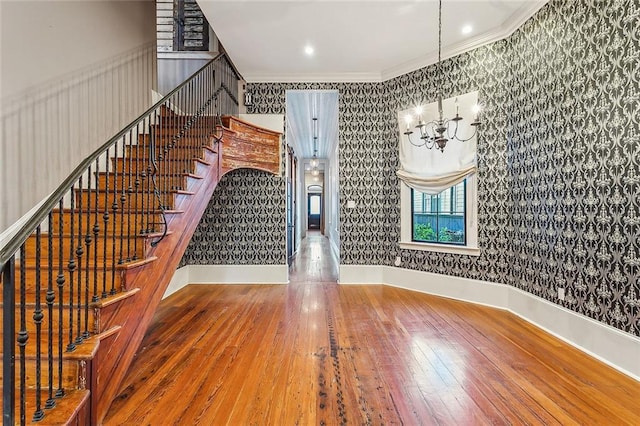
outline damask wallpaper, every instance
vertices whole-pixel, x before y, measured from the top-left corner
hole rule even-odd
[[[231,171],[221,179],[188,246],[180,266],[189,265],[249,265],[262,264],[277,265],[286,264],[286,242],[283,231],[285,226],[284,208],[285,204],[284,179],[267,172],[245,169]]]
[[[436,75],[434,65],[381,83],[249,84],[254,101],[251,113],[284,113],[286,89],[336,89],[340,92],[339,120],[341,264],[392,265],[397,255],[403,258],[401,267],[512,285],[640,337],[640,6],[636,0],[552,0],[509,38],[444,61],[443,78]],[[399,249],[400,205],[399,184],[395,174],[398,166],[398,138],[396,112],[422,101],[433,101],[436,87],[441,85],[445,98],[477,89],[484,104],[483,125],[478,144],[479,242],[482,254],[478,257]],[[267,244],[257,235],[237,243],[251,251],[234,249],[233,234],[253,220],[243,216],[231,224],[232,215],[214,218],[233,206],[218,206],[220,189],[215,196],[183,262],[190,263],[284,263],[284,185],[281,179],[260,177],[258,172],[240,171],[221,187],[227,198],[250,191],[258,177],[262,185],[256,214],[269,216]],[[558,303],[555,289],[560,286],[566,287],[566,300]],[[206,243],[217,248],[199,251],[207,255],[196,256],[193,249]],[[346,200],[356,200],[359,209],[345,209]],[[214,252],[224,248],[225,256]]]

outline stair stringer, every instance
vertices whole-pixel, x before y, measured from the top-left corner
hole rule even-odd
[[[168,234],[158,245],[150,249],[146,256],[155,256],[157,260],[146,265],[126,272],[125,282],[128,289],[139,288],[138,295],[120,303],[117,310],[103,326],[109,327],[115,324],[122,326],[119,334],[101,346],[94,363],[95,369],[95,388],[92,392],[91,424],[101,424],[126,374],[158,306],[198,224],[221,177],[222,147],[219,143],[215,152],[205,150],[204,161],[210,165],[199,164],[197,174],[203,178],[195,182],[191,190],[194,195],[184,198],[177,207],[185,213],[173,216],[168,221]]]

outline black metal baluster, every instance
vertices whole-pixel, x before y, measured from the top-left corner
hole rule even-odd
[[[199,98],[200,108],[199,137],[198,148],[199,146],[198,154],[201,158],[205,158],[205,153],[203,148],[206,144],[206,137],[207,125],[209,120],[206,114],[206,106],[207,108],[206,99],[207,101],[206,92],[206,76],[204,73],[200,78],[200,85],[199,83],[200,91]]]
[[[102,292],[101,297],[105,299],[108,295],[107,290],[107,252],[108,230],[108,225],[110,220],[109,207],[109,191],[111,175],[109,166],[111,161],[110,154],[110,148],[107,148],[106,153],[106,175],[107,177],[104,192],[104,207],[103,220],[104,225],[103,234],[103,253],[102,263],[103,267]]]
[[[128,187],[127,189],[128,193],[127,220],[127,251],[129,261],[137,259],[136,252],[131,253],[131,239],[134,238],[134,242],[136,241],[135,236],[132,235],[131,230],[131,219],[132,207],[137,207],[137,205],[132,206],[132,201],[135,201],[134,194],[134,190],[132,184],[133,179],[132,178],[134,159],[133,155],[134,151],[133,138],[133,131],[129,130],[129,147],[130,149],[128,175]],[[136,158],[140,155],[136,148],[135,153]]]
[[[26,347],[29,336],[26,327],[26,288],[25,277],[26,273],[25,269],[26,257],[26,243],[22,243],[20,250],[20,298],[19,302],[20,318],[20,329],[17,335],[17,341],[20,353],[19,371],[20,395],[20,408],[19,412],[20,416],[20,424],[24,425],[26,421]]]
[[[48,215],[48,234],[47,238],[48,242],[48,280],[46,296],[47,310],[49,320],[48,329],[48,387],[48,398],[45,403],[45,409],[52,409],[55,405],[55,401],[53,392],[54,372],[53,360],[54,356],[53,341],[53,319],[54,313],[53,311],[55,299],[55,293],[53,287],[53,229],[53,210]]]
[[[93,292],[92,301],[96,303],[99,299],[98,291],[98,237],[100,232],[99,219],[99,178],[100,174],[99,161],[100,160],[96,159],[96,173],[95,171],[96,186],[94,196],[94,224],[93,229],[94,243],[93,250],[94,248],[93,256],[94,260],[93,273]],[[105,177],[108,182],[109,177],[107,174]]]
[[[156,164],[156,147],[157,141],[163,138],[161,125],[157,123],[161,120],[154,113],[153,118],[153,126],[154,132],[150,135],[149,144],[149,153],[148,176],[148,203],[150,210],[156,211],[155,202],[155,181],[157,173]]]
[[[116,244],[117,214],[119,209],[118,200],[118,195],[117,186],[119,173],[118,166],[121,161],[119,156],[118,141],[116,141],[114,147],[115,157],[114,176],[113,205],[112,203],[113,218],[114,222],[113,223],[111,235],[111,244],[112,242],[110,265],[111,263],[111,287],[109,293],[112,295],[116,293],[115,288],[116,264]]]
[[[83,242],[83,202],[84,196],[83,179],[80,175],[78,182],[78,189],[74,195],[78,197],[77,203],[78,217],[78,227],[77,238],[78,238],[76,250],[77,264],[76,312],[76,330],[75,343],[80,345],[83,341],[81,330],[82,326],[81,322],[82,306],[83,264],[83,257],[84,253]],[[74,244],[74,238],[71,238],[71,244]],[[70,321],[73,322],[73,315]]]
[[[63,397],[65,393],[62,382],[63,372],[62,353],[63,355],[63,309],[65,276],[63,270],[64,265],[63,256],[63,251],[62,238],[64,230],[64,208],[63,199],[60,199],[59,204],[59,210],[58,237],[59,241],[58,254],[58,274],[56,279],[56,283],[58,288],[58,355],[58,389],[56,390],[55,397],[58,398]]]
[[[39,224],[36,229],[35,266],[35,307],[33,315],[33,320],[36,327],[35,339],[36,349],[36,360],[35,370],[36,392],[35,411],[33,415],[33,421],[40,421],[44,416],[44,412],[42,408],[41,392],[42,392],[41,386],[42,376],[41,352],[42,336],[41,332],[43,316],[41,301],[41,228]],[[23,266],[26,262],[26,258],[21,258],[21,277],[27,274]]]
[[[184,160],[177,170],[182,173],[190,172],[195,166],[191,149],[190,148],[193,144],[193,138],[194,134],[192,125],[195,112],[194,94],[195,92],[195,80],[191,80],[187,86],[187,90],[185,94],[187,97],[187,104],[189,104],[189,108],[187,113],[184,118],[185,124],[184,123],[185,133],[188,137],[183,145],[187,148],[184,152]]]
[[[77,348],[74,343],[73,334],[74,294],[75,274],[76,266],[75,257],[73,246],[75,238],[75,188],[72,184],[70,191],[70,225],[69,246],[70,255],[67,267],[69,274],[69,320],[68,343],[66,349],[69,353]],[[62,249],[65,236],[61,234],[60,237],[60,245]]]
[[[15,254],[3,265],[1,265],[3,300],[3,306],[6,307],[3,311],[3,360],[2,368],[3,374],[2,378],[3,410],[3,425],[11,425],[15,424],[15,347],[14,337],[15,331]]]
[[[85,236],[84,239],[86,256],[85,265],[85,276],[84,299],[83,309],[84,319],[84,329],[82,333],[82,338],[83,340],[89,337],[89,305],[90,283],[90,275],[91,245],[93,242],[93,238],[91,232],[91,204],[92,184],[91,186],[92,178],[92,166],[90,163],[88,167],[87,186],[86,220]],[[96,263],[94,258],[94,264]]]
[[[162,152],[164,153],[162,157],[157,159],[162,172],[160,177],[163,181],[161,187],[164,194],[167,190],[174,178],[174,174],[168,159],[175,156],[175,152],[172,152],[176,145],[175,124],[178,114],[176,113],[171,113],[171,109],[168,109],[167,114],[161,121],[161,125],[163,129]],[[162,209],[164,203],[160,202],[160,209]]]
[[[144,177],[146,185],[142,185],[146,188],[143,193],[146,201],[147,212],[146,217],[146,233],[148,234],[154,232],[155,224],[155,215],[153,211],[153,207],[151,201],[151,190],[152,184],[151,180],[152,167],[151,169],[152,143],[155,133],[159,130],[155,127],[154,118],[156,115],[155,113],[149,116],[149,127],[150,131],[147,138],[144,139],[144,148],[148,155],[146,160],[145,175]]]
[[[169,149],[176,149],[180,144],[180,138],[182,135],[181,122],[182,114],[176,112],[171,117],[167,131],[170,136],[170,142]],[[183,113],[186,108],[183,103],[182,92],[181,90],[175,95],[176,102],[180,107]],[[168,177],[172,182],[177,176],[176,170],[171,164],[166,164],[169,169]],[[182,157],[182,153],[178,152],[173,152],[172,154],[174,161],[179,163]],[[166,191],[166,184],[165,186],[165,193]]]
[[[127,157],[126,152],[126,133],[122,140],[122,155],[121,159],[122,163],[122,168],[120,188],[120,228],[119,232],[120,238],[118,264],[123,264],[125,260],[124,251],[124,237],[125,205],[127,201],[126,188],[126,182],[125,182],[127,170],[127,163],[130,163],[130,158]],[[111,292],[115,293],[115,287],[113,287]],[[127,254],[127,260],[128,258],[128,252]]]
[[[141,215],[137,222],[137,226],[141,227],[140,234],[147,234],[149,231],[149,213],[146,209],[146,196],[145,185],[147,177],[147,171],[145,166],[145,162],[147,157],[147,138],[150,138],[152,130],[151,125],[150,116],[143,120],[145,124],[147,119],[149,117],[149,125],[146,127],[149,132],[138,136],[139,146],[140,150],[140,140],[142,141],[142,145],[141,149],[144,154],[140,164],[138,183],[137,187],[141,193],[140,194]]]

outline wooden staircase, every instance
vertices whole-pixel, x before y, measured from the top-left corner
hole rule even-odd
[[[73,190],[75,208],[64,207],[51,212],[48,227],[57,231],[50,239],[47,231],[32,235],[25,243],[23,255],[16,263],[16,283],[24,282],[22,294],[16,294],[16,301],[25,301],[26,318],[31,319],[37,306],[41,306],[43,317],[40,328],[29,320],[26,329],[33,340],[40,330],[42,347],[60,348],[63,358],[61,376],[55,359],[51,359],[53,382],[61,384],[62,392],[57,386],[51,390],[55,407],[47,408],[48,390],[44,388],[36,404],[37,377],[28,376],[26,383],[26,412],[29,417],[40,405],[43,417],[37,421],[27,417],[25,424],[51,425],[55,424],[88,425],[101,424],[169,283],[222,175],[237,168],[249,167],[279,173],[280,163],[280,134],[257,127],[232,117],[223,117],[224,126],[216,126],[213,117],[204,117],[205,126],[199,126],[196,135],[182,129],[180,149],[171,146],[172,135],[184,127],[186,119],[164,108],[160,118],[153,128],[159,157],[166,161],[188,158],[190,166],[180,173],[164,174],[162,165],[154,175],[155,185],[169,189],[165,195],[154,200],[151,225],[138,223],[143,216],[120,213],[121,220],[105,220],[105,216],[119,215],[112,203],[127,202],[127,213],[148,209],[151,202],[138,187],[151,184],[147,181],[133,186],[124,176],[148,162],[149,150],[144,150],[149,134],[138,134],[138,143],[124,148],[121,156],[112,157],[109,172],[101,171],[91,176],[93,187]],[[49,375],[50,358],[37,360],[38,347],[27,346],[25,361],[29,367],[39,362],[42,376]],[[71,268],[69,255],[82,246],[85,230],[92,238],[84,253],[76,257]],[[54,330],[62,330],[63,340],[48,337],[49,322]],[[112,194],[113,188],[126,187],[126,200]],[[46,304],[49,282],[56,298],[50,307]],[[69,293],[75,283],[86,288],[86,292]],[[132,229],[148,230],[132,236],[123,231]],[[64,286],[57,286],[59,276],[64,277]],[[163,204],[164,213],[155,204]],[[77,224],[82,216],[85,224]],[[203,127],[206,131],[203,145]],[[36,288],[34,283],[43,283]]]

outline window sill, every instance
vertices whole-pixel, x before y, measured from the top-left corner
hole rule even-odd
[[[399,244],[400,248],[404,249],[425,251],[456,254],[475,256],[480,256],[480,250],[478,247],[446,245],[442,244],[423,243],[415,242],[400,242]]]

